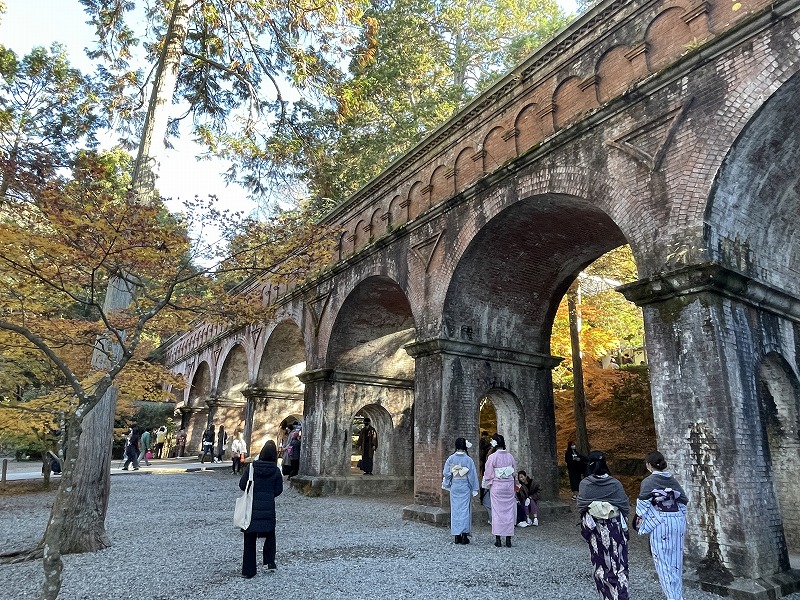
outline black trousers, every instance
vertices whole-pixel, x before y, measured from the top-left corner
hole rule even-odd
[[[275,562],[276,550],[276,544],[275,531],[264,533],[244,532],[244,544],[242,570],[242,575],[246,577],[254,576],[257,572],[256,543],[259,536],[265,537],[263,548],[263,561],[264,565]]]

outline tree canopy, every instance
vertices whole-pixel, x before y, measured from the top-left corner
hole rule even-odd
[[[10,196],[20,200],[29,198],[37,186],[48,180],[60,168],[67,167],[73,150],[80,144],[91,145],[101,120],[93,109],[96,96],[91,80],[70,66],[65,49],[60,44],[53,44],[50,49],[38,47],[20,59],[12,50],[0,45],[0,141],[0,200]]]
[[[473,97],[566,24],[567,19],[554,0],[452,0],[446,3],[434,0],[373,0],[365,13],[361,35],[349,51],[339,85],[329,89],[325,103],[316,98],[302,99],[294,105],[289,119],[277,124],[273,133],[255,155],[284,175],[281,182],[299,181],[315,199],[328,198],[334,203],[341,202],[467,103]]]

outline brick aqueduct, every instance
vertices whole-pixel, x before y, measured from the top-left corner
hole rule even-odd
[[[275,320],[232,333],[202,326],[170,343],[167,365],[191,383],[177,401],[194,450],[209,419],[246,432],[254,449],[277,434],[280,422],[297,417],[304,423],[300,484],[328,493],[350,493],[369,484],[386,493],[413,488],[415,504],[406,511],[423,519],[447,514],[447,499],[440,488],[442,465],[457,435],[477,439],[479,401],[490,398],[511,450],[541,480],[547,497],[557,497],[558,474],[551,369],[559,360],[548,353],[555,308],[579,270],[606,252],[628,242],[636,259],[640,278],[620,291],[643,307],[658,444],[691,494],[686,568],[707,588],[741,597],[771,597],[794,588],[800,576],[790,568],[789,554],[800,553],[800,241],[797,225],[800,191],[800,0],[605,0],[591,10],[399,160],[327,218],[341,229],[338,261],[306,289],[264,287],[264,301],[280,306]],[[351,477],[351,438],[355,414],[370,416],[381,436],[374,479]]]

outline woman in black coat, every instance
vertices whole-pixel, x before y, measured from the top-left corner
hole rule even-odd
[[[275,498],[283,492],[283,478],[277,466],[277,449],[273,440],[266,442],[258,457],[244,473],[239,483],[240,489],[245,490],[248,483],[250,470],[253,469],[253,498],[251,522],[249,526],[244,532],[244,543],[242,576],[249,579],[255,576],[257,571],[256,548],[257,537],[265,538],[263,549],[263,561],[269,570],[275,570],[276,542],[275,534],[276,522]]]

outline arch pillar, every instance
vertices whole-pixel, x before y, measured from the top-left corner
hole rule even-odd
[[[246,418],[244,431],[246,443],[251,455],[257,454],[269,438],[277,443],[279,438],[279,426],[286,414],[303,414],[303,397],[301,393],[283,390],[251,386],[242,392],[246,400]]]
[[[452,452],[455,437],[464,437],[472,441],[475,449],[473,459],[477,459],[479,400],[488,390],[503,389],[518,401],[519,439],[507,439],[507,444],[520,466],[524,466],[542,484],[544,498],[557,498],[559,481],[555,440],[555,425],[551,371],[562,359],[547,355],[446,338],[435,338],[407,344],[406,350],[415,360],[414,505],[404,509],[404,517],[445,524],[449,516],[449,501],[441,489],[442,469],[445,460]]]
[[[219,431],[219,425],[224,426],[230,443],[235,432],[245,428],[247,403],[245,399],[238,399],[234,400],[223,396],[213,396],[205,402],[207,403],[209,412],[209,422],[213,422],[216,424],[215,431]]]
[[[664,273],[617,288],[630,300],[643,307],[657,437],[661,449],[689,495],[687,538],[687,578],[696,580],[704,590],[739,598],[774,598],[800,589],[800,573],[790,568],[780,509],[775,492],[767,435],[758,395],[760,358],[764,355],[764,343],[784,344],[786,353],[794,359],[800,331],[800,299],[743,274],[714,263],[703,263]]]
[[[207,423],[208,408],[201,397],[198,401],[199,406],[183,406],[178,409],[181,415],[181,427],[186,427],[187,440],[185,452],[187,456],[201,452],[202,435],[205,429]]]
[[[298,376],[305,385],[303,440],[301,451],[300,476],[292,479],[292,484],[316,494],[389,493],[408,490],[412,480],[410,456],[412,450],[410,413],[413,402],[413,380],[381,376],[334,369],[319,369],[304,372]],[[351,473],[352,421],[357,412],[366,407],[372,412],[379,411],[383,418],[376,418],[374,424],[378,430],[378,450],[376,457],[376,477],[365,477]]]

